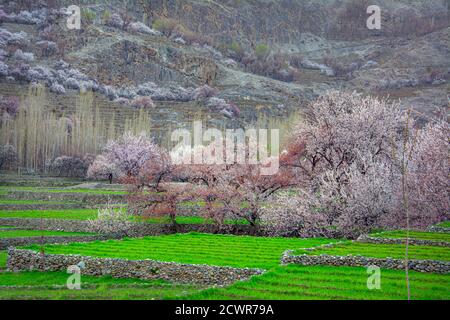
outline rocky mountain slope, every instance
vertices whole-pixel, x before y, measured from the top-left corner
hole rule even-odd
[[[69,96],[77,91],[91,89],[95,91],[99,100],[129,108],[138,97],[153,98],[155,113],[161,107],[182,114],[181,102],[190,110],[198,108],[227,121],[246,121],[253,112],[263,111],[282,117],[330,89],[347,89],[401,100],[405,107],[412,106],[421,113],[429,115],[448,106],[450,70],[450,37],[448,1],[439,0],[423,1],[374,1],[382,10],[381,30],[368,30],[365,21],[368,16],[365,12],[367,1],[339,0],[239,0],[219,1],[205,0],[137,1],[80,1],[82,16],[81,30],[68,30],[66,26],[66,8],[71,1],[50,1],[43,3],[27,1],[3,1],[0,10],[0,94],[7,95],[16,85],[19,93],[26,84],[41,82],[48,86],[53,97]]]

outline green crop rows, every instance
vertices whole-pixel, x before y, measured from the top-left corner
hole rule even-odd
[[[81,220],[96,219],[98,210],[94,209],[69,209],[67,210],[28,210],[6,211],[0,211],[0,218],[33,218],[40,219],[38,218],[49,219],[62,219],[77,220]]]
[[[97,217],[98,209],[67,209],[65,210],[22,210],[0,211],[0,218],[33,218],[73,220],[85,220],[94,219]],[[209,224],[213,222],[202,217],[192,216],[178,216],[175,221],[179,224]],[[144,219],[136,217],[135,221],[140,222],[151,223],[155,224],[160,223],[169,223],[169,219],[162,217],[153,217]],[[247,220],[241,219],[237,220],[225,220],[225,224],[248,224]]]
[[[81,290],[69,290],[66,286],[68,275],[64,272],[22,272],[18,273],[4,272],[0,274],[0,299],[54,299],[56,300],[67,299],[158,299],[179,298],[197,292],[204,288],[193,285],[187,285],[173,284],[160,280],[155,280],[151,281],[135,279],[117,279],[106,276],[100,277],[81,275]]]
[[[278,267],[262,275],[243,282],[238,282],[226,288],[209,289],[189,297],[191,299],[215,299],[219,300],[236,299],[256,300],[261,299],[274,299],[278,300],[285,299],[312,299],[316,300],[329,299],[407,299],[405,280],[405,275],[403,271],[385,269],[381,270],[380,289],[368,290],[367,285],[368,274],[366,268],[360,267],[303,266],[289,265],[285,267]],[[413,299],[450,299],[450,275],[428,274],[410,271],[411,294]]]
[[[7,255],[7,251],[3,251],[5,250],[1,251],[0,252],[0,272],[1,270],[6,268]]]
[[[448,228],[450,228],[450,221],[445,221],[439,224],[438,225],[438,226]]]
[[[330,248],[319,248],[315,250],[309,251],[301,249],[294,251],[294,254],[304,254],[313,255],[326,254],[336,256],[355,255],[359,255],[367,257],[382,258],[390,257],[391,258],[403,259],[405,256],[405,245],[399,244],[380,244],[364,243],[352,242],[350,243],[338,244]],[[426,246],[421,246],[413,245],[409,247],[409,258],[419,260],[441,260],[450,261],[450,251],[448,247]]]
[[[73,243],[62,245],[44,245],[45,252],[52,254],[78,254],[86,256],[123,258],[132,260],[149,259],[195,264],[205,264],[223,266],[269,268],[279,265],[281,254],[288,248],[311,247],[331,242],[334,240],[324,239],[273,238],[245,236],[219,235],[191,233],[189,234],[178,234],[119,240],[97,241],[86,243]],[[33,249],[40,250],[39,246],[28,246]]]
[[[0,239],[3,238],[27,237],[53,236],[76,236],[93,235],[92,233],[72,232],[55,231],[37,230],[2,230],[4,231],[0,231]]]
[[[439,241],[443,241],[450,242],[450,234],[445,233],[433,232],[410,231],[409,236],[410,239],[425,240]],[[407,235],[406,231],[402,230],[396,231],[388,231],[380,233],[373,234],[370,236],[381,238],[395,238],[406,239],[406,235]]]

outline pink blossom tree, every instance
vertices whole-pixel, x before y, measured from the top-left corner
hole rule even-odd
[[[284,159],[285,165],[292,167],[298,177],[297,181],[301,191],[294,197],[299,197],[298,201],[302,203],[298,210],[298,219],[310,223],[310,213],[314,212],[318,220],[323,224],[321,234],[326,230],[333,230],[343,235],[350,235],[365,232],[381,224],[386,215],[392,211],[398,173],[394,156],[401,133],[402,124],[404,117],[397,104],[391,104],[386,101],[370,97],[364,97],[359,94],[333,91],[314,102],[308,110],[305,121],[301,122],[294,131]]]
[[[409,159],[406,170],[407,174],[406,189],[408,202],[410,225],[416,228],[423,228],[442,221],[450,219],[450,183],[449,177],[450,167],[448,154],[450,154],[449,125],[446,120],[442,119],[438,121],[432,121],[423,128],[413,130],[405,151]],[[399,200],[395,218],[388,222],[392,224],[405,227],[405,214]],[[398,196],[400,199],[400,191]]]
[[[274,199],[273,215],[263,212],[264,222],[274,227],[275,232],[285,229],[291,232],[299,226],[306,228],[307,224],[319,235],[323,235],[325,230],[351,237],[379,227],[405,228],[406,219],[403,199],[406,193],[409,203],[411,226],[421,228],[448,218],[449,207],[448,158],[449,145],[448,134],[448,122],[442,121],[438,124],[431,124],[422,129],[416,128],[414,121],[407,121],[408,117],[399,108],[397,104],[391,104],[386,101],[351,93],[332,92],[316,100],[311,107],[305,121],[299,124],[293,135],[282,162],[293,169],[297,173],[299,192],[293,196],[290,203],[285,199]],[[412,133],[407,143],[403,143],[405,131]],[[405,169],[408,175],[406,189],[402,183]],[[317,219],[316,224],[310,224],[311,212]],[[284,213],[282,208],[284,202],[289,203]],[[406,170],[401,163],[406,156]],[[296,230],[304,235],[308,231]],[[322,229],[316,229],[318,222]]]
[[[149,138],[143,134],[137,136],[127,132],[122,137],[117,140],[109,142],[104,149],[102,155],[97,158],[88,170],[88,176],[93,177],[100,176],[113,173],[116,177],[121,178],[129,176],[136,176],[147,161],[160,157],[161,149]]]

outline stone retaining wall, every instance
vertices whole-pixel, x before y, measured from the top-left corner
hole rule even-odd
[[[98,258],[75,255],[65,255],[43,254],[30,250],[22,250],[11,248],[8,251],[7,268],[11,271],[23,271],[27,270],[50,271],[66,271],[68,266],[72,265],[76,265],[83,261],[85,267],[81,271],[81,275],[89,275],[96,276],[109,275],[116,278],[136,278],[148,280],[153,279],[162,279],[176,283],[187,283],[209,285],[228,285],[236,281],[245,280],[254,275],[262,274],[264,270],[260,269],[221,267],[217,266],[184,264],[151,260],[129,260],[110,258]]]
[[[346,266],[361,266],[365,267],[370,266],[377,266],[381,268],[394,269],[405,269],[404,261],[400,259],[382,258],[373,258],[369,257],[346,255],[348,256],[334,256],[325,254],[317,255],[309,255],[305,254],[301,255],[293,255],[293,250],[286,250],[281,257],[281,264],[286,265],[286,264],[315,265]],[[450,262],[434,260],[409,260],[409,269],[421,272],[429,272],[446,274],[450,272]]]
[[[390,244],[405,244],[407,240],[400,238],[380,238],[374,237],[367,235],[362,235],[356,240],[359,242],[367,243]],[[410,239],[409,242],[410,245],[422,245],[435,246],[450,247],[450,243],[445,241],[433,240]]]
[[[8,248],[8,247],[29,245],[34,244],[40,244],[59,243],[82,242],[87,242],[97,240],[104,240],[112,238],[114,236],[99,236],[94,235],[90,236],[46,236],[42,237],[38,236],[28,237],[3,238],[0,238],[0,250],[4,250]]]
[[[433,232],[450,233],[450,228],[443,227],[437,226],[430,226],[429,228],[428,226],[428,231]]]
[[[174,227],[172,225],[166,224],[135,223],[128,231],[124,232],[127,236],[136,237],[176,233],[198,232],[224,234],[245,235],[266,235],[263,229],[253,229],[247,225],[225,225],[219,228],[218,226],[205,224],[180,224]],[[6,225],[20,228],[21,229],[31,229],[57,231],[76,232],[96,232],[96,230],[92,230],[87,220],[42,219],[28,218],[0,218],[0,225]]]

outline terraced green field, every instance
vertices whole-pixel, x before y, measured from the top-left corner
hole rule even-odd
[[[286,299],[290,300],[299,299],[329,300],[342,299],[364,299],[368,300],[377,299],[407,299],[404,271],[385,269],[381,270],[380,289],[368,290],[367,285],[368,274],[366,268],[360,267],[303,266],[295,265],[289,265],[284,267],[278,267],[262,275],[243,282],[238,282],[226,288],[220,288],[208,289],[197,294],[194,294],[187,298],[204,300],[211,299],[223,300],[238,299],[253,300],[268,299],[281,300]],[[410,271],[410,282],[412,299],[450,299],[450,275],[430,274]]]
[[[0,218],[34,218],[53,219],[76,220],[81,220],[96,219],[98,211],[97,209],[68,209],[66,210],[22,210],[4,211],[0,211]]]
[[[6,194],[13,191],[22,191],[38,193],[85,193],[97,195],[121,195],[126,194],[126,191],[115,190],[95,189],[76,189],[54,188],[28,187],[22,186],[12,187],[4,186],[0,186],[0,194]]]
[[[288,248],[311,247],[332,242],[334,240],[326,239],[272,238],[260,237],[204,234],[195,233],[178,234],[118,240],[98,241],[86,243],[73,243],[62,245],[44,245],[45,252],[51,254],[78,254],[86,256],[122,258],[131,260],[150,259],[195,264],[205,264],[221,266],[265,268],[271,268],[279,265],[281,254]],[[41,246],[29,246],[28,248],[39,250]]]
[[[24,272],[18,273],[4,272],[0,274],[0,299],[45,299],[58,300],[67,299],[74,300],[81,299],[85,300],[92,299],[137,299],[141,300],[150,299],[158,299],[181,298],[187,295],[197,292],[204,288],[193,285],[188,285],[172,284],[162,280],[158,280],[148,281],[136,279],[118,279],[105,276],[101,277],[97,277],[81,275],[81,290],[69,290],[66,286],[66,282],[69,275],[64,272]]]
[[[433,232],[411,231],[410,230],[409,237],[411,239],[424,240],[443,241],[450,242],[450,234],[445,233]],[[379,238],[387,238],[406,239],[406,231],[402,230],[397,231],[389,231],[373,234],[371,236]]]
[[[0,253],[0,270],[5,269],[6,267],[7,255],[7,251],[5,250],[1,250]]]
[[[439,224],[438,225],[438,226],[448,228],[450,228],[450,221],[445,221]]]
[[[66,210],[22,210],[4,211],[0,211],[0,218],[33,218],[73,220],[88,220],[97,218],[98,210],[96,209],[68,209]],[[192,216],[180,216],[175,219],[178,224],[208,224],[212,222],[202,217]],[[169,219],[162,217],[153,217],[145,219],[137,218],[135,221],[149,223],[168,223]],[[248,224],[247,220],[241,219],[237,220],[225,220],[225,224]]]
[[[37,230],[3,230],[5,231],[0,231],[0,239],[3,238],[27,237],[53,236],[76,236],[93,235],[92,233],[72,232],[55,231]]]
[[[222,288],[208,288],[192,285],[178,285],[162,281],[147,281],[135,279],[116,279],[109,277],[98,277],[82,276],[82,290],[68,290],[65,285],[69,275],[64,272],[22,272],[18,273],[0,272],[0,299],[246,299],[250,300],[269,299],[406,299],[405,276],[403,271],[382,269],[381,274],[381,290],[371,290],[367,288],[368,272],[362,267],[302,266],[296,265],[280,266],[280,257],[285,250],[292,249],[298,254],[360,255],[381,258],[389,257],[404,259],[405,245],[367,244],[347,241],[334,247],[307,251],[301,249],[339,241],[331,239],[274,238],[190,233],[117,240],[62,244],[44,245],[45,253],[56,254],[76,254],[98,257],[113,257],[133,260],[144,259],[224,266],[262,268],[268,270],[265,274]],[[412,299],[450,299],[450,275],[443,275],[410,271]],[[98,209],[71,209],[67,210],[34,210],[0,211],[0,218],[18,218],[87,220],[97,218]],[[45,187],[17,186],[0,186],[0,195],[4,196],[13,191],[41,193],[46,200],[48,193],[77,193],[97,195],[119,195],[127,193],[121,190],[107,189],[65,189],[49,184]],[[410,259],[434,259],[450,261],[450,248],[412,245],[409,250]],[[6,226],[0,226],[0,238],[15,237],[89,235],[84,233],[30,230],[8,230]],[[450,234],[414,231],[409,233],[411,239],[450,241]],[[79,202],[34,200],[10,200],[2,197],[0,204],[75,204]],[[189,216],[178,216],[177,224],[207,224],[212,222],[201,217]],[[402,239],[406,236],[406,231],[389,231],[372,234],[377,237]],[[168,223],[167,218],[153,218],[135,220],[144,223]],[[6,269],[7,251],[0,251],[0,270]],[[204,205],[199,200],[182,203],[185,208]],[[227,220],[226,224],[247,224],[245,220]],[[41,245],[32,245],[26,247],[40,251]],[[450,220],[439,225],[450,228]]]
[[[403,259],[405,255],[405,245],[399,244],[375,244],[369,243],[347,242],[349,243],[337,244],[336,246],[329,248],[319,248],[316,250],[308,251],[303,249],[295,250],[294,254],[298,254],[316,255],[325,254],[337,256],[354,255],[358,255],[377,258],[385,258],[387,257],[399,259]],[[450,250],[446,247],[412,245],[409,248],[409,258],[417,260],[439,260],[450,261]]]

